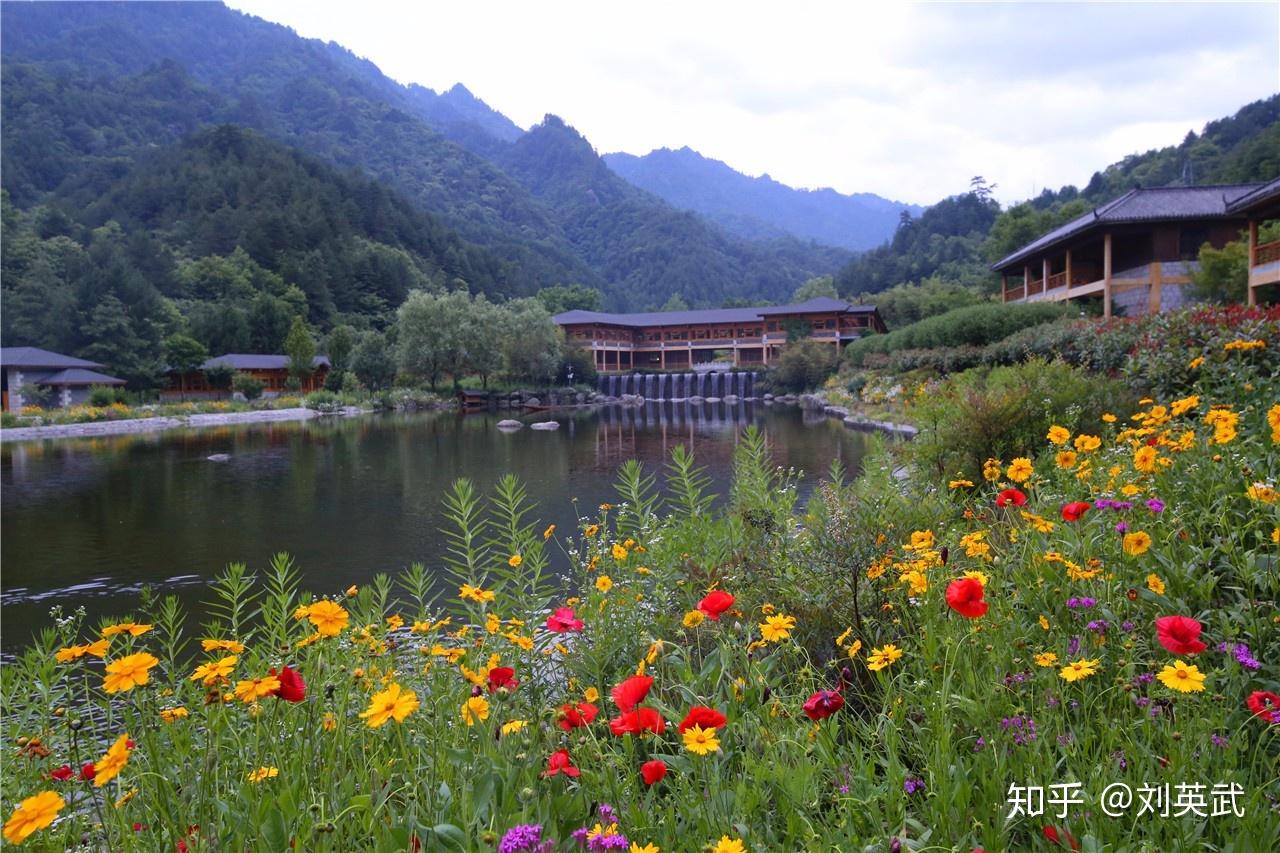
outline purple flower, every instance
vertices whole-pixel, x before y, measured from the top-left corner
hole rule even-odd
[[[1239,664],[1248,669],[1256,671],[1261,668],[1261,663],[1251,656],[1248,645],[1242,643],[1236,644],[1232,644],[1224,642],[1219,644],[1217,648],[1222,652],[1231,652]]]
[[[510,828],[504,835],[498,845],[498,853],[518,853],[518,851],[533,851],[541,842],[542,826],[534,823],[529,825],[516,825]]]
[[[572,839],[580,845],[585,845],[589,829],[586,827],[582,827],[573,831],[571,834]]]
[[[984,737],[980,735],[976,740],[974,744],[973,750],[976,752],[983,750],[987,745]]]
[[[1153,513],[1159,513],[1163,512],[1165,508],[1165,504],[1158,499],[1153,498],[1146,501],[1147,508]]]
[[[1057,741],[1059,745],[1065,747],[1069,745],[1073,742],[1073,736],[1069,733],[1057,736]]]
[[[1073,636],[1069,644],[1069,650],[1068,652],[1069,656],[1073,656],[1078,653],[1081,645],[1079,636]]]
[[[1085,627],[1089,630],[1101,634],[1105,634],[1108,628],[1108,623],[1104,620],[1094,620],[1089,622]]]
[[[1099,499],[1095,501],[1094,507],[1098,509],[1103,509],[1112,508],[1116,505],[1114,501],[1107,499]]]
[[[1134,631],[1136,626],[1133,622],[1129,620],[1125,620],[1121,626],[1122,631],[1128,633]]]
[[[620,850],[625,851],[629,849],[629,842],[625,835],[619,833],[609,834],[602,833],[590,839],[587,845],[588,850],[598,853],[598,851]]]
[[[914,777],[908,777],[904,782],[904,790],[906,794],[910,795],[922,790],[926,787],[922,779]]]
[[[603,823],[608,824],[613,824],[618,822],[617,815],[611,805],[602,803],[598,808],[599,815]]]
[[[1097,603],[1097,599],[1090,597],[1072,597],[1068,599],[1067,606],[1073,609],[1086,609],[1094,607]]]
[[[1218,748],[1226,748],[1229,743],[1228,739],[1215,733],[1211,737],[1211,743]]]
[[[1110,757],[1116,760],[1121,770],[1128,768],[1127,761],[1123,752],[1121,751],[1112,752]]]
[[[1129,501],[1112,502],[1112,508],[1118,511],[1122,511],[1132,509],[1133,503]]]
[[[1115,532],[1120,533],[1124,533],[1128,530],[1128,526],[1127,522],[1121,521],[1115,525]]]

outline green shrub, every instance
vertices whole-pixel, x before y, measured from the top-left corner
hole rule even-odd
[[[89,405],[100,408],[109,406],[116,402],[123,402],[122,395],[114,388],[110,386],[100,385],[95,385],[90,387],[88,399]]]
[[[804,340],[797,343],[789,344],[767,377],[768,386],[776,392],[801,392],[819,387],[836,369],[837,361],[833,346],[813,340]]]
[[[848,345],[844,353],[853,366],[861,366],[869,353],[890,353],[905,349],[921,349],[964,345],[983,346],[1006,337],[1017,330],[1059,318],[1072,309],[1060,303],[981,304],[953,310],[918,322],[888,334],[862,338]]]
[[[1124,367],[1141,333],[1141,321],[1122,319],[1104,321],[1075,318],[1065,318],[1022,329],[984,348],[982,363],[993,366],[1015,364],[1037,357],[1047,360],[1059,359],[1069,364],[1086,368],[1095,372],[1112,373]]]
[[[233,391],[241,394],[247,401],[252,401],[261,397],[265,387],[263,382],[250,374],[244,373],[238,373],[232,378],[231,387]]]
[[[940,477],[958,475],[978,480],[986,458],[1006,459],[1042,444],[1050,426],[1057,424],[1073,430],[1080,424],[1095,424],[1103,412],[1128,411],[1135,398],[1125,382],[1105,379],[1064,363],[1034,359],[1024,364],[997,368],[979,367],[956,375],[936,391],[917,400],[909,407],[912,420],[921,431],[908,448],[913,461],[928,474]]]
[[[306,395],[303,400],[303,404],[306,408],[323,413],[329,413],[337,411],[342,407],[342,403],[335,392],[327,390],[317,390]]]

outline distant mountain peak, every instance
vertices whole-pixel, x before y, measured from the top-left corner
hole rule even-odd
[[[739,172],[724,162],[706,156],[686,145],[676,150],[663,147],[641,157],[620,152],[603,156],[610,168],[632,184],[658,196],[674,206],[703,214],[730,232],[754,240],[786,235],[860,251],[880,245],[893,236],[903,208],[918,216],[923,208],[867,193],[843,194],[829,188],[809,189],[792,188],[775,179],[767,172],[755,178]]]

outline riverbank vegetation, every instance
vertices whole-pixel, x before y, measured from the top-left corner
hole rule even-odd
[[[922,435],[900,451],[880,445],[859,474],[833,469],[808,503],[798,501],[792,475],[770,464],[766,436],[748,431],[739,442],[730,492],[717,502],[695,460],[679,448],[661,473],[629,463],[617,473],[617,499],[583,511],[574,530],[542,526],[535,495],[510,478],[483,496],[462,480],[446,495],[450,548],[399,575],[358,588],[299,591],[289,556],[258,567],[231,566],[210,590],[212,618],[198,626],[173,599],[144,595],[136,612],[97,625],[56,609],[43,636],[0,674],[4,734],[11,744],[2,799],[6,839],[38,848],[401,850],[1173,849],[1191,840],[1207,849],[1264,850],[1280,832],[1280,609],[1280,387],[1278,317],[1260,312],[1153,318],[1126,359],[1115,398],[1084,367],[1039,361],[944,379],[914,400]],[[977,411],[1008,431],[964,433]],[[552,554],[563,554],[567,575],[552,573]]]

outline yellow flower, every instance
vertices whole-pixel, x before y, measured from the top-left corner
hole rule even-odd
[[[1175,417],[1185,414],[1198,406],[1200,401],[1198,396],[1193,395],[1175,401],[1171,404],[1170,411],[1171,415]]]
[[[1101,420],[1106,423],[1116,423],[1117,417],[1113,414],[1108,412],[1101,415]]]
[[[988,458],[984,464],[983,469],[983,476],[986,481],[993,482],[1000,479],[1002,472],[1002,465],[999,460],[992,458]]]
[[[1246,491],[1246,495],[1249,499],[1260,502],[1269,504],[1273,504],[1280,500],[1280,492],[1270,485],[1260,482],[1255,482],[1248,487]]]
[[[766,621],[760,624],[760,628],[763,639],[772,642],[778,642],[790,636],[790,632],[795,628],[796,622],[795,618],[787,615],[775,615],[767,617]]]
[[[188,710],[184,707],[178,707],[162,709],[159,713],[162,719],[167,723],[171,723],[178,719],[187,718],[189,714]]]
[[[483,589],[477,586],[472,586],[468,584],[463,584],[459,589],[460,598],[464,600],[470,600],[480,603],[492,602],[496,597],[495,593]]]
[[[1097,450],[1101,445],[1101,438],[1092,435],[1082,434],[1076,437],[1073,444],[1077,452],[1086,453]]]
[[[1075,467],[1078,458],[1076,452],[1068,450],[1065,450],[1055,453],[1055,463],[1060,469],[1069,470]]]
[[[149,624],[125,623],[115,625],[104,628],[101,633],[101,637],[108,638],[127,631],[131,636],[136,637],[151,630],[153,626]]]
[[[925,594],[928,590],[928,582],[927,577],[923,572],[912,570],[902,574],[900,578],[900,582],[910,585],[911,594],[917,596]]]
[[[1164,583],[1156,574],[1152,573],[1147,575],[1146,580],[1146,584],[1149,590],[1158,595],[1163,595],[1166,588]]]
[[[966,488],[971,488],[975,484],[970,480],[961,478],[961,479],[950,480],[948,485],[949,489]]]
[[[326,712],[322,720],[322,729],[326,732],[336,731],[337,723],[335,715],[331,712]]]
[[[873,648],[868,657],[868,669],[872,671],[878,671],[885,668],[902,657],[903,653],[895,644],[888,644],[880,648]]]
[[[1272,432],[1271,437],[1272,443],[1280,443],[1280,404],[1275,404],[1267,411],[1267,420]]]
[[[627,559],[629,553],[626,547],[618,543],[614,543],[611,548],[611,554],[615,561],[621,562]]]
[[[315,627],[318,633],[323,636],[336,636],[347,626],[349,618],[348,612],[334,601],[322,600],[309,605],[307,617]]]
[[[1070,431],[1058,425],[1055,425],[1050,427],[1046,437],[1049,441],[1056,445],[1062,445],[1066,443],[1070,440],[1071,435]]]
[[[611,589],[614,583],[608,575],[600,575],[595,582],[595,586],[598,591],[602,593],[608,593]]]
[[[1038,619],[1039,624],[1042,629],[1046,631],[1050,630],[1050,624],[1048,619],[1044,615],[1040,615]]]
[[[238,657],[232,654],[217,661],[199,665],[190,677],[192,681],[201,680],[204,686],[210,687],[220,680],[229,676],[238,661]]]
[[[909,544],[905,546],[906,550],[915,551],[930,549],[934,546],[935,539],[932,531],[914,531],[911,535]]]
[[[591,524],[584,529],[584,535],[589,538],[596,536],[599,531],[599,525]]]
[[[235,696],[248,704],[272,695],[281,688],[281,683],[277,677],[269,675],[261,678],[241,680],[236,684],[234,692]]]
[[[96,787],[103,787],[120,773],[128,762],[129,754],[128,742],[129,738],[127,733],[119,736],[109,749],[102,759],[95,763],[95,772],[94,783]]]
[[[843,647],[847,639],[853,634],[853,627],[847,627],[845,630],[835,641],[836,646]]]
[[[55,659],[61,663],[74,661],[86,655],[90,655],[100,658],[104,657],[109,646],[110,640],[105,638],[88,645],[77,645],[64,648],[55,653]]]
[[[1266,345],[1264,340],[1238,340],[1227,342],[1223,347],[1224,351],[1248,351],[1258,349],[1263,349]]]
[[[468,698],[461,708],[461,716],[468,726],[472,726],[478,721],[484,721],[489,718],[490,706],[487,700],[482,696],[473,696]]]
[[[12,844],[20,844],[33,833],[51,825],[59,812],[66,804],[62,797],[52,791],[45,791],[22,800],[3,828],[3,837]]]
[[[1154,446],[1144,445],[1137,450],[1134,456],[1134,468],[1139,471],[1145,473],[1151,473],[1155,471],[1158,452]]]
[[[345,592],[346,597],[355,597],[358,593],[358,585],[351,585]]]
[[[234,654],[241,654],[245,649],[244,644],[232,640],[214,639],[204,639],[201,641],[204,652],[221,651],[228,651]]]
[[[1205,689],[1204,682],[1206,676],[1198,670],[1197,666],[1188,664],[1181,660],[1176,660],[1173,664],[1165,666],[1157,676],[1161,683],[1170,688],[1179,692],[1200,692]]]
[[[989,582],[989,577],[985,572],[974,570],[969,570],[962,573],[962,578],[972,579],[977,580],[984,588]]]
[[[1205,360],[1203,356],[1198,356],[1188,361],[1188,368],[1193,370],[1199,368],[1203,364]]]
[[[519,732],[527,726],[528,720],[512,720],[502,725],[501,730],[501,735],[506,736],[511,735]]]
[[[642,847],[637,842],[631,842],[630,844],[629,853],[660,853],[660,848],[653,844],[649,843]]]
[[[664,649],[664,644],[662,640],[656,640],[651,643],[645,657],[646,663],[652,665],[662,653]]]
[[[513,554],[508,560],[508,565],[514,568],[518,567],[522,564],[523,560],[522,556],[518,554]]]
[[[263,766],[256,770],[249,773],[246,779],[252,783],[258,783],[266,779],[278,777],[280,771],[275,767],[269,767]]]
[[[548,540],[554,533],[556,529],[556,524],[550,524],[544,531],[543,536],[544,540]]]
[[[743,842],[739,839],[730,839],[727,835],[723,835],[711,850],[711,853],[746,853],[746,849]]]
[[[1035,662],[1038,666],[1045,667],[1051,667],[1057,662],[1058,656],[1053,652],[1044,652],[1035,655]]]
[[[106,667],[103,688],[107,694],[131,690],[133,687],[147,684],[149,680],[149,669],[159,663],[158,659],[149,653],[139,653],[126,656],[110,663]]]
[[[1027,482],[1034,472],[1034,467],[1032,461],[1026,457],[1018,457],[1013,459],[1006,472],[1009,479],[1015,482],[1020,483]]]
[[[1147,552],[1152,544],[1152,539],[1145,531],[1137,531],[1136,532],[1127,534],[1123,537],[1122,546],[1125,553],[1131,556],[1138,556]]]
[[[705,614],[698,610],[687,611],[683,617],[682,624],[687,628],[695,628],[705,621]]]
[[[1082,659],[1068,664],[1060,670],[1060,677],[1069,682],[1072,682],[1086,678],[1096,673],[1099,663],[1098,659]]]
[[[717,731],[714,727],[705,729],[695,725],[687,729],[683,734],[683,741],[686,749],[698,755],[705,755],[720,750],[720,744],[717,738]]]
[[[369,728],[378,728],[392,718],[401,723],[420,706],[415,692],[404,690],[398,683],[392,682],[387,688],[377,693],[371,698],[369,707],[358,715],[361,719],[365,719]]]

